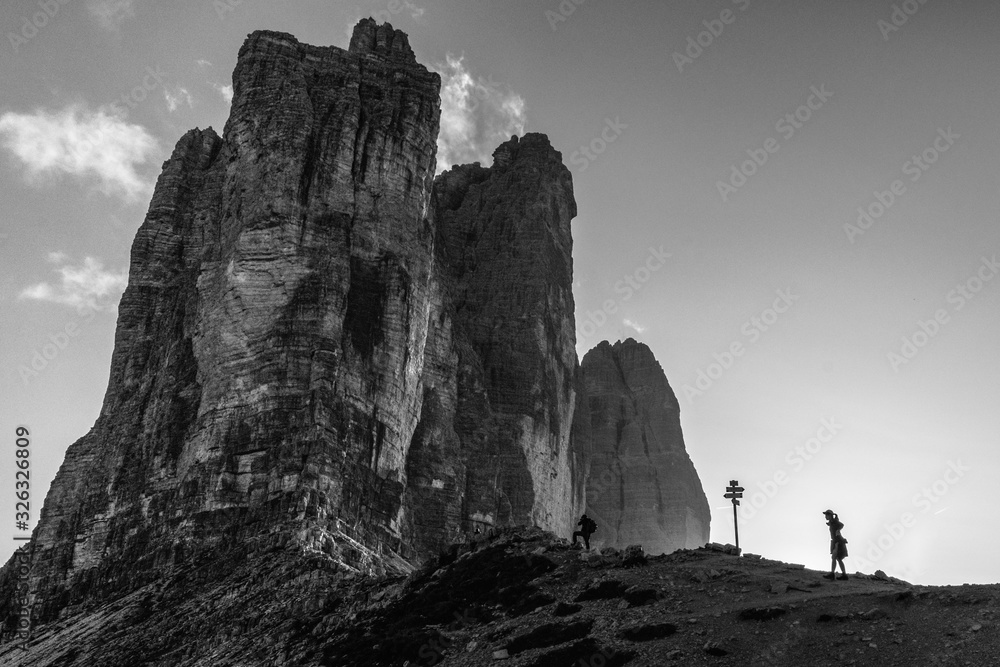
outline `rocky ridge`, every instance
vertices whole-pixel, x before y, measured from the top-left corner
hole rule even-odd
[[[585,552],[539,530],[504,531],[467,545],[407,576],[365,577],[332,567],[330,560],[291,549],[254,550],[234,545],[223,560],[211,557],[176,569],[161,581],[41,629],[27,654],[10,644],[0,646],[0,664],[26,667],[151,665],[176,667],[465,666],[557,667],[561,665],[693,665],[793,667],[835,665],[992,664],[1000,649],[1000,585],[924,587],[876,574],[855,574],[847,581],[826,581],[818,571],[757,556],[739,556],[720,545],[650,557],[637,547]]]

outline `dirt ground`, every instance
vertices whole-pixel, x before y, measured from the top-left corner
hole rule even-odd
[[[588,551],[536,529],[502,531],[473,545],[461,545],[412,574],[374,578],[342,570],[321,555],[281,549],[218,553],[179,568],[166,579],[99,606],[71,609],[57,621],[37,628],[25,651],[10,643],[0,644],[0,667],[414,667],[421,665],[524,667],[766,666],[891,665],[1000,665],[997,625],[1000,585],[916,586],[880,575],[852,575],[847,581],[830,581],[800,565],[738,555],[720,545],[649,558],[639,549]]]
[[[427,628],[441,633],[435,641],[425,640],[415,656],[388,664],[409,665],[599,666],[616,665],[795,665],[1000,665],[1000,645],[997,634],[998,586],[969,585],[950,587],[915,586],[881,575],[852,575],[847,581],[823,579],[822,572],[763,558],[748,558],[710,549],[689,550],[642,560],[636,553],[586,552],[543,534],[508,536],[428,575],[428,582],[416,585],[406,605],[416,614],[433,609],[442,591],[450,591],[451,620],[437,624],[431,612]],[[520,578],[506,583],[521,588],[513,603],[504,600],[503,558],[520,561]],[[466,571],[496,571],[493,587],[478,581],[471,592],[464,580]]]

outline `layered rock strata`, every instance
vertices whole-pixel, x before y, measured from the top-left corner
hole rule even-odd
[[[440,78],[416,62],[405,34],[366,19],[356,29],[349,50],[300,44],[290,35],[261,31],[248,36],[235,67],[232,113],[221,138],[212,129],[187,132],[166,163],[132,248],[128,288],[122,297],[108,389],[94,429],[71,446],[49,493],[34,538],[31,577],[36,623],[75,605],[111,597],[163,577],[171,568],[227,543],[294,544],[365,572],[404,568],[482,526],[529,522],[561,532],[582,505],[582,480],[573,488],[573,458],[569,450],[575,366],[570,221],[575,212],[570,174],[542,134],[513,139],[498,149],[494,168],[460,167],[434,181]]]
[[[485,530],[494,525],[529,524],[563,532],[583,503],[583,453],[570,451],[576,366],[570,220],[577,215],[570,174],[543,134],[531,134],[505,142],[495,151],[493,168],[468,165],[453,168],[436,179],[433,201],[437,236],[437,259],[447,307],[430,316],[438,325],[429,339],[428,368],[422,415],[409,454],[407,475],[414,539],[426,549],[440,543],[442,536],[457,538],[461,531]]]
[[[597,545],[620,547],[640,543],[647,552],[655,554],[704,545],[709,540],[710,511],[701,483],[685,447],[679,419],[679,404],[660,366],[647,346],[632,339],[613,344],[603,342],[586,354],[582,363],[581,403],[587,406],[576,418],[582,423],[589,421],[589,465],[586,490],[586,510],[600,526],[592,541]]]

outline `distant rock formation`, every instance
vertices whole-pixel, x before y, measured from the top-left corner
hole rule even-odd
[[[589,451],[589,466],[586,488],[586,510],[600,526],[592,541],[597,545],[620,547],[640,543],[648,553],[667,553],[682,548],[695,548],[703,545],[709,540],[710,510],[701,483],[685,448],[679,418],[679,404],[660,366],[647,346],[631,339],[612,345],[605,341],[586,354],[582,363],[581,411],[575,432],[589,433],[589,440],[585,446]]]

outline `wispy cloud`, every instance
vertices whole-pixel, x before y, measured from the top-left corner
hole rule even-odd
[[[105,270],[101,261],[87,256],[82,264],[72,265],[66,253],[54,252],[49,254],[48,261],[58,266],[53,270],[60,275],[59,284],[43,282],[26,288],[19,295],[20,299],[45,301],[72,307],[78,310],[89,310],[113,312],[116,310],[118,301],[127,283],[127,274],[125,270],[117,272]]]
[[[224,84],[208,79],[206,81],[224,100],[227,104],[231,103],[234,95],[233,85],[229,84]],[[212,63],[204,59],[200,59],[195,62],[201,69],[205,69],[213,67]],[[350,37],[350,33],[348,33],[348,42]]]
[[[491,164],[493,150],[513,135],[523,135],[526,116],[524,99],[510,90],[503,90],[493,80],[478,78],[468,71],[461,58],[447,54],[446,63],[435,68],[442,77],[441,102],[441,125],[438,142],[438,172],[444,171],[452,165],[477,161],[486,165]]]
[[[89,0],[88,9],[92,17],[103,27],[108,30],[117,31],[125,21],[135,16],[134,0]]]
[[[223,98],[227,103],[231,103],[233,98],[234,92],[232,85],[226,85],[215,83],[212,84],[216,90]]]
[[[418,6],[409,0],[403,0],[403,4],[406,9],[409,10],[411,17],[416,20],[422,17],[426,10],[423,8]]]
[[[148,160],[157,150],[157,141],[142,126],[128,123],[120,113],[103,109],[93,112],[77,105],[72,105],[64,109],[55,111],[41,110],[26,114],[10,112],[0,115],[0,134],[5,148],[14,154],[27,168],[27,175],[31,181],[43,176],[63,174],[84,178],[97,178],[100,190],[110,196],[114,195],[132,201],[147,191],[150,184],[138,175],[137,168]]]
[[[186,103],[189,108],[193,107],[193,99],[188,90],[182,87],[177,87],[173,92],[169,90],[164,90],[164,96],[167,103],[168,110],[173,113],[182,103]]]
[[[643,333],[646,329],[646,327],[639,324],[632,320],[628,319],[623,319],[623,325],[627,327],[632,329],[638,333]]]

